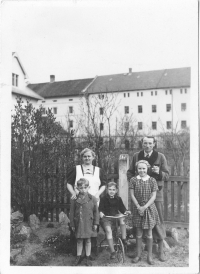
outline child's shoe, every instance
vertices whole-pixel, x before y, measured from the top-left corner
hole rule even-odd
[[[90,259],[90,256],[86,256],[86,261],[85,265],[88,266],[92,266],[92,263]]]
[[[116,253],[114,252],[112,252],[110,258],[111,259],[115,259],[116,257]]]
[[[82,257],[81,256],[77,256],[75,262],[74,261],[73,266],[76,266],[80,264],[82,260]]]

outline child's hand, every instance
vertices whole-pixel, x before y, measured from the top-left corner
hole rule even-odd
[[[96,231],[97,229],[97,225],[93,225],[93,231]]]
[[[131,211],[125,211],[124,215],[130,215],[131,213]]]
[[[71,227],[72,231],[74,232],[75,231],[75,227]]]
[[[138,208],[139,214],[141,215],[142,214],[143,216],[145,209],[146,211],[146,207],[144,206],[142,206]]]
[[[102,217],[105,216],[101,211],[99,215],[100,215],[100,218],[104,218]]]

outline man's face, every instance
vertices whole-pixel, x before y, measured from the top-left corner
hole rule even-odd
[[[155,145],[154,140],[153,138],[144,137],[142,145],[144,150],[146,153],[150,153],[153,149]]]

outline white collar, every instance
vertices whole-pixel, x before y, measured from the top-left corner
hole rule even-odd
[[[153,152],[153,149],[151,152],[147,153],[146,154],[145,150],[144,153],[145,158],[148,153],[149,157],[150,157]]]
[[[145,178],[144,178],[139,175],[138,174],[136,178],[139,179],[143,179],[141,180],[146,181],[151,177],[148,175],[147,174]]]

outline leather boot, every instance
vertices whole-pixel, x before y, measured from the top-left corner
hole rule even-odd
[[[148,250],[147,260],[148,264],[153,265],[154,265],[154,263],[152,257],[152,252],[153,242],[153,238],[148,238],[147,236],[147,252]]]
[[[140,238],[137,237],[136,240],[136,247],[137,253],[136,257],[132,260],[132,263],[138,263],[141,259],[142,245],[142,237]]]
[[[165,255],[164,257],[163,244],[163,240],[158,240],[159,255],[159,259],[161,262],[165,262],[166,260]]]
[[[82,260],[82,257],[81,256],[77,256],[75,262],[74,261],[73,266],[76,266],[80,264]]]

